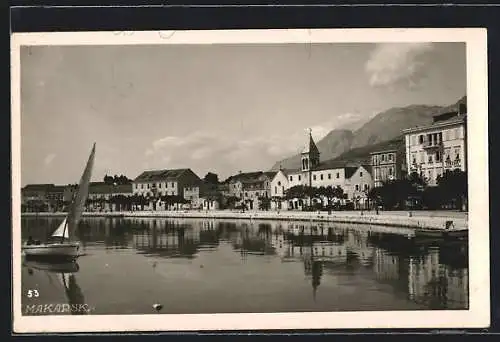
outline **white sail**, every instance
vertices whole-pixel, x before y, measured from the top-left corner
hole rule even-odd
[[[67,227],[67,218],[65,218],[61,224],[59,226],[54,232],[52,235],[52,237],[64,237],[65,239],[69,239],[69,235]]]
[[[80,181],[76,194],[75,198],[71,204],[67,218],[67,228],[70,239],[74,236],[73,233],[74,233],[82,214],[88,194],[88,190],[93,168],[95,152],[95,143],[94,143],[88,160]]]

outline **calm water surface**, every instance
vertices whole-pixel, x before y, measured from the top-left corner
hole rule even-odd
[[[152,306],[157,303],[164,305],[160,313],[216,313],[381,310],[468,309],[468,285],[467,248],[465,243],[433,245],[428,243],[411,241],[404,235],[381,233],[369,227],[291,222],[272,222],[181,219],[158,219],[88,218],[81,222],[79,232],[86,253],[78,259],[76,265],[69,264],[55,265],[24,261],[22,271],[23,307],[41,304],[86,304],[92,309],[90,314],[139,314],[156,313]],[[43,239],[54,231],[63,218],[22,218],[22,236]],[[26,295],[29,290],[37,290],[39,297]]]

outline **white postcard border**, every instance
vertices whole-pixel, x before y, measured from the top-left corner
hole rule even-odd
[[[475,328],[488,327],[490,323],[489,258],[489,238],[488,123],[487,51],[486,28],[458,28],[442,29],[424,28],[420,29],[322,29],[250,30],[165,31],[21,33],[15,33],[11,37],[12,169],[13,275],[13,324],[15,333],[70,332],[169,331],[311,329],[362,328]],[[20,136],[21,132],[20,73],[20,47],[26,45],[100,45],[177,44],[224,44],[335,43],[421,42],[465,42],[467,57],[467,91],[468,113],[468,151],[469,195],[469,234],[469,310],[451,311],[383,311],[288,313],[168,315],[100,315],[78,316],[21,316],[21,294],[20,175],[21,159]]]

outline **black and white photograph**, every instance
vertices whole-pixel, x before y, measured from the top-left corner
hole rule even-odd
[[[14,328],[16,332],[75,332],[239,329],[419,328],[483,327],[489,325],[489,280],[488,135],[486,29],[360,29],[161,31],[18,33],[12,35],[12,179]]]

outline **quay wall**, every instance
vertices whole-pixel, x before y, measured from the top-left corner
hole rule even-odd
[[[82,216],[91,217],[111,217],[178,218],[228,219],[242,220],[271,220],[294,221],[325,222],[356,224],[376,225],[415,229],[445,229],[447,221],[453,221],[453,229],[468,229],[468,224],[467,215],[448,215],[444,214],[440,215],[424,214],[416,212],[410,216],[408,212],[385,212],[377,214],[372,211],[353,211],[345,212],[334,211],[330,213],[326,212],[263,211],[244,211],[219,210],[217,211],[143,211],[109,212],[84,212]],[[23,217],[37,216],[41,217],[60,216],[66,216],[65,212],[53,213],[43,212],[45,213],[22,213]]]

